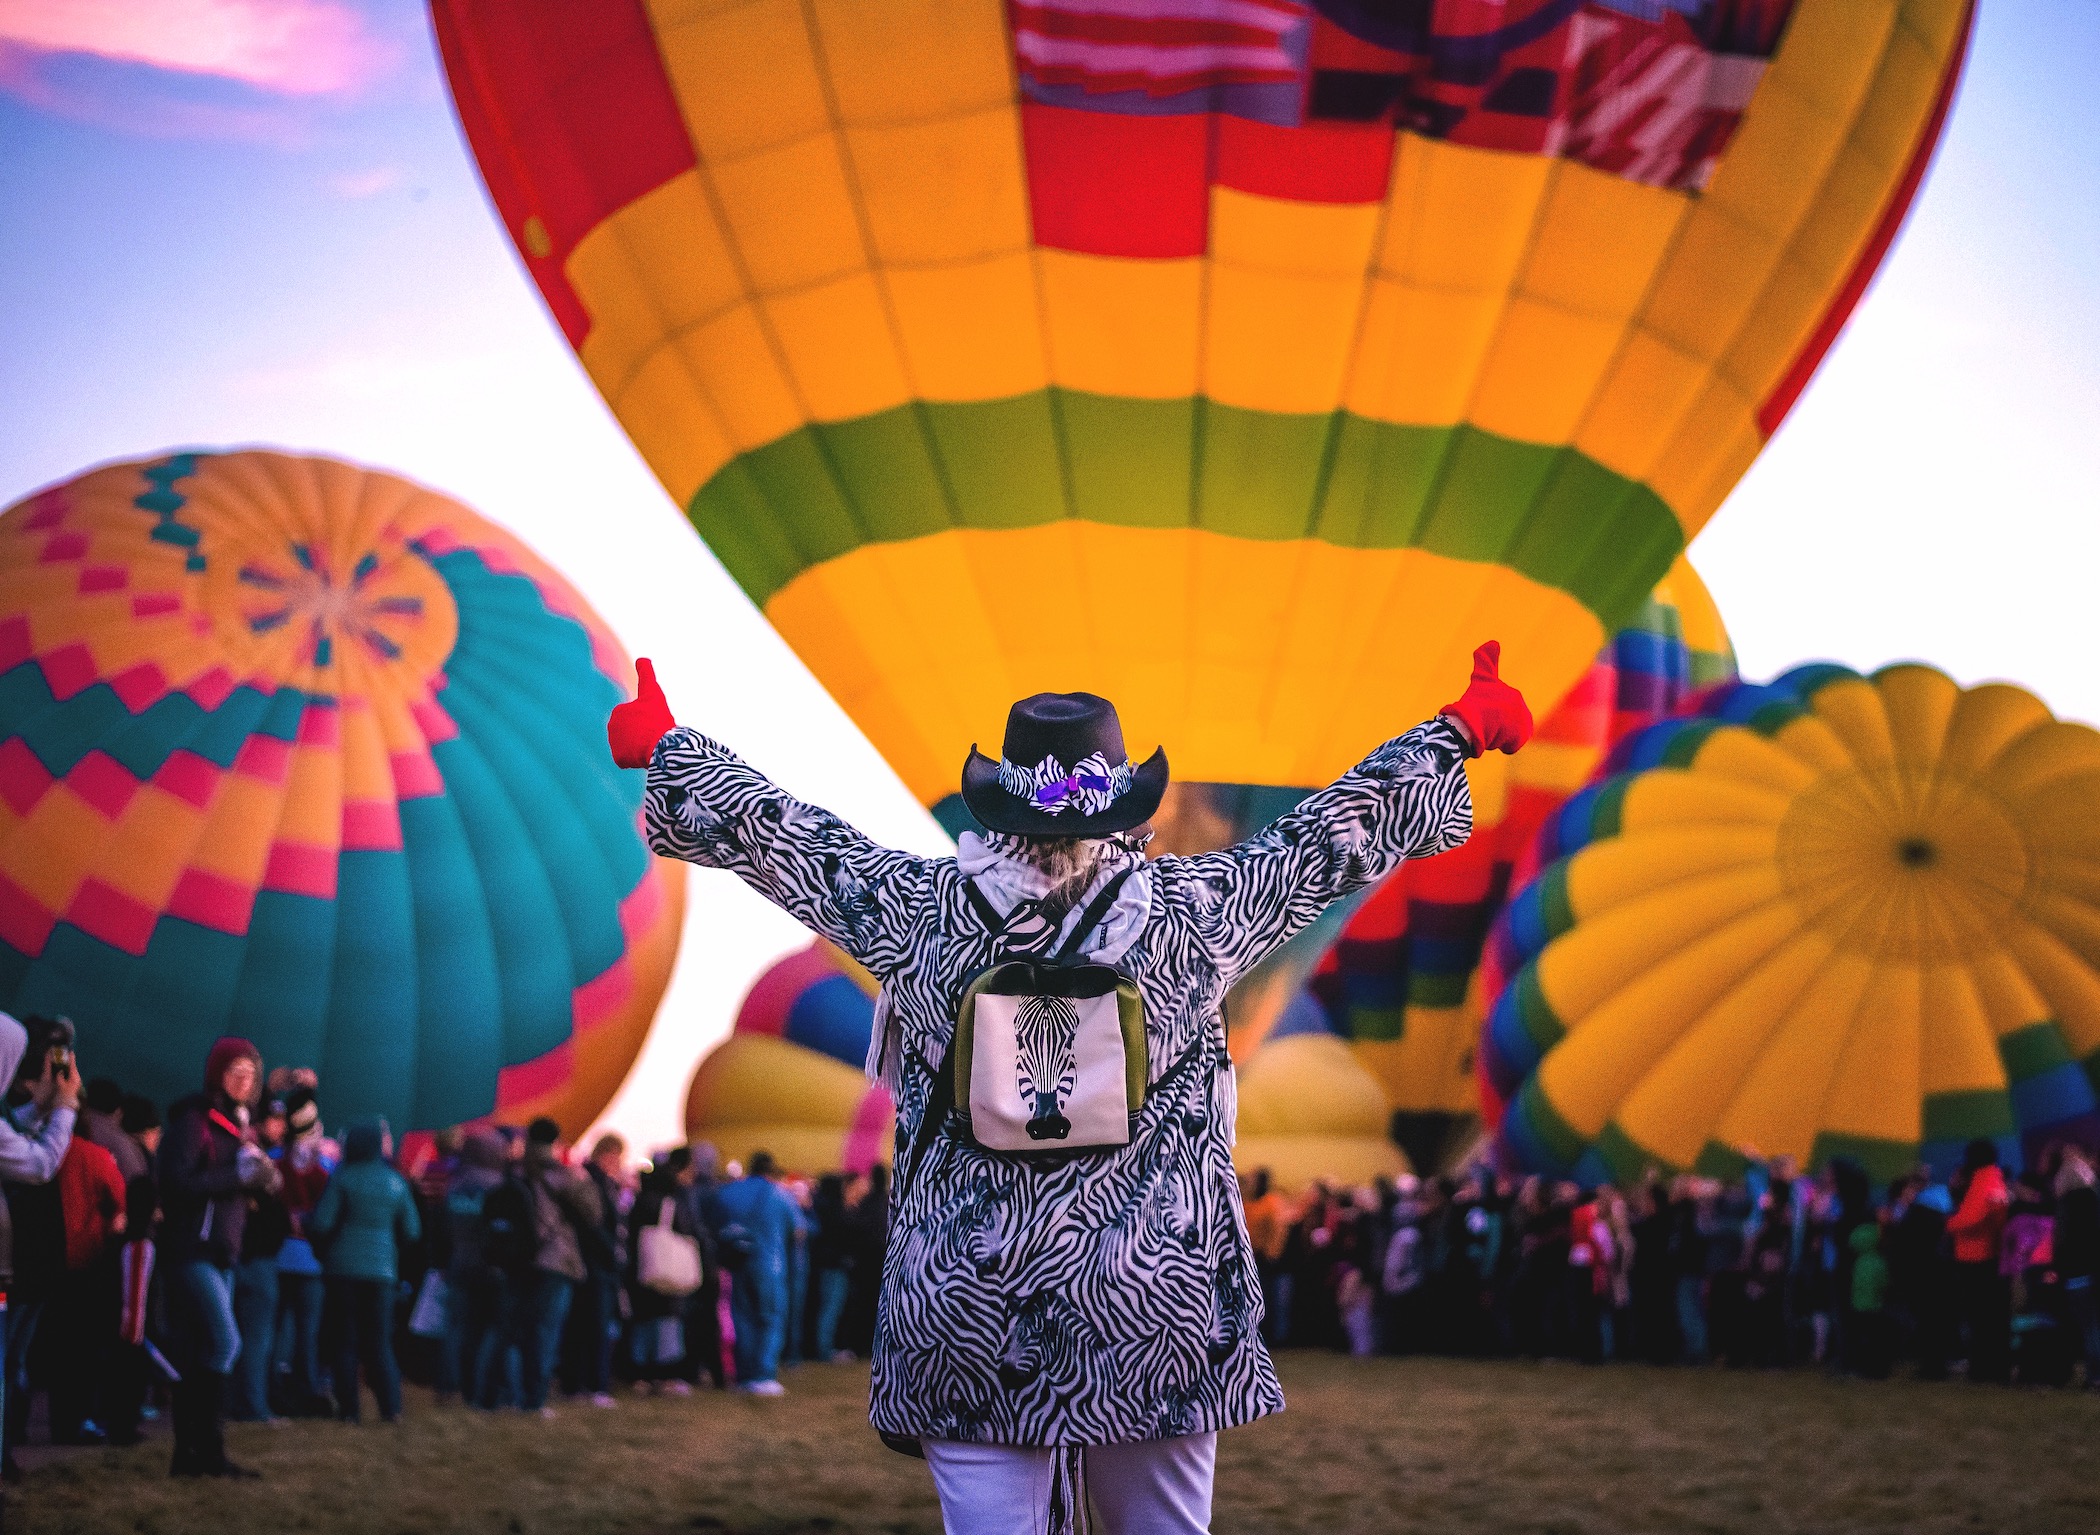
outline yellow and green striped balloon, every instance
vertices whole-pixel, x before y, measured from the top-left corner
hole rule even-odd
[[[434,20],[462,125],[504,223],[585,369],[707,544],[928,807],[949,800],[970,743],[995,736],[1010,701],[1040,689],[1092,689],[1116,700],[1134,746],[1164,742],[1183,781],[1296,788],[1320,784],[1458,691],[1472,646],[1492,636],[1541,717],[1573,686],[1735,484],[1805,384],[1889,246],[1940,132],[1970,25],[1969,0],[1515,0],[1500,5],[1395,7],[1317,0],[433,0]]]

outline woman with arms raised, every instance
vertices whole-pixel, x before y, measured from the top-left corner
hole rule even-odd
[[[929,859],[877,846],[833,815],[795,800],[715,741],[674,723],[649,661],[640,662],[640,697],[614,711],[608,733],[616,762],[648,769],[645,820],[656,851],[735,874],[862,963],[882,981],[870,1067],[888,1082],[897,1105],[897,1176],[873,1360],[871,1421],[890,1443],[926,1455],[953,1535],[1018,1535],[1083,1526],[1087,1499],[1111,1532],[1207,1530],[1217,1431],[1281,1409],[1284,1401],[1260,1333],[1261,1295],[1230,1157],[1236,1104],[1221,1005],[1229,987],[1328,906],[1412,859],[1459,846],[1472,828],[1464,758],[1523,745],[1532,725],[1521,695],[1497,678],[1498,645],[1482,645],[1465,695],[1245,842],[1211,854],[1146,861],[1143,851],[1168,778],[1164,751],[1133,766],[1112,704],[1090,694],[1039,694],[1013,705],[1000,761],[969,754],[961,794],[987,834],[965,833],[954,858]]]

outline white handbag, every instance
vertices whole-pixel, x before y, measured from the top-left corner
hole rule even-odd
[[[408,1324],[408,1331],[415,1336],[428,1339],[443,1338],[448,1330],[450,1286],[445,1272],[436,1268],[427,1269],[417,1293]]]
[[[654,1224],[640,1228],[638,1235],[637,1260],[639,1282],[652,1292],[675,1298],[690,1295],[700,1288],[703,1276],[700,1246],[696,1239],[672,1229],[675,1216],[675,1198],[666,1195],[661,1205],[658,1218]]]

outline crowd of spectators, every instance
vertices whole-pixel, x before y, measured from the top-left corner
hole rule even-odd
[[[1503,1174],[1483,1165],[1456,1177],[1408,1178],[1350,1190],[1320,1185],[1290,1200],[1256,1172],[1243,1192],[1265,1297],[1268,1338],[1277,1345],[1345,1348],[1355,1354],[1410,1352],[1771,1368],[1813,1364],[1875,1378],[1904,1366],[1922,1377],[2100,1386],[2100,1328],[2094,1284],[2100,1261],[2100,1202],[2090,1149],[2056,1144],[2023,1171],[2009,1175],[1992,1140],[1974,1140],[1949,1180],[1921,1170],[1877,1188],[1858,1164],[1839,1157],[1812,1178],[1784,1158],[1750,1159],[1735,1179],[1652,1174],[1626,1189]]]
[[[314,1071],[266,1065],[245,1040],[221,1039],[205,1060],[200,1091],[159,1112],[103,1077],[82,1081],[68,1020],[0,1016],[0,1080],[11,1084],[0,1126],[0,1282],[7,1300],[0,1308],[0,1475],[17,1482],[37,1396],[47,1398],[44,1430],[55,1444],[135,1444],[152,1418],[169,1417],[175,1476],[252,1476],[226,1455],[223,1423],[309,1416],[400,1418],[405,1375],[471,1407],[554,1414],[556,1401],[612,1408],[617,1387],[677,1396],[703,1385],[777,1396],[783,1365],[863,1355],[871,1342],[889,1195],[883,1167],[858,1178],[785,1179],[763,1151],[746,1168],[720,1165],[709,1146],[666,1148],[637,1172],[618,1136],[603,1136],[579,1159],[550,1118],[519,1128],[480,1125],[397,1143],[382,1119],[353,1120],[331,1135]]]
[[[872,1337],[888,1214],[887,1172],[788,1179],[759,1151],[743,1169],[703,1145],[663,1148],[637,1168],[616,1135],[576,1155],[551,1119],[517,1129],[477,1124],[397,1146],[383,1120],[353,1121],[331,1136],[313,1071],[266,1065],[245,1040],[219,1040],[207,1057],[200,1091],[158,1111],[105,1078],[82,1079],[66,1019],[0,1017],[0,1080],[11,1084],[0,1124],[1,1470],[13,1482],[39,1393],[54,1443],[134,1443],[158,1413],[172,1418],[174,1475],[248,1476],[225,1452],[223,1421],[308,1416],[400,1418],[403,1373],[472,1408],[554,1414],[557,1402],[613,1408],[619,1389],[678,1396],[704,1386],[778,1396],[784,1365],[865,1355]],[[1814,1364],[1876,1378],[1902,1367],[1926,1378],[2100,1386],[2100,1202],[2091,1152],[2067,1143],[2009,1176],[1992,1141],[1974,1142],[1951,1180],[1919,1172],[1879,1189],[1843,1158],[1809,1178],[1784,1159],[1748,1160],[1736,1179],[1648,1176],[1629,1189],[1510,1177],[1480,1165],[1460,1175],[1282,1194],[1258,1171],[1243,1188],[1271,1344],[1374,1354],[1434,1353],[1772,1368]]]

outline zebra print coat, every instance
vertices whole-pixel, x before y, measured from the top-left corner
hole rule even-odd
[[[1155,861],[1144,929],[1119,962],[1143,994],[1153,1080],[1128,1146],[1043,1164],[990,1154],[951,1134],[937,1134],[894,1196],[873,1363],[871,1421],[889,1433],[1031,1447],[1118,1443],[1218,1430],[1282,1409],[1284,1399],[1258,1332],[1262,1303],[1230,1154],[1236,1101],[1220,1004],[1233,983],[1332,902],[1413,859],[1459,846],[1472,830],[1462,735],[1439,717],[1377,748],[1355,769],[1243,843],[1215,853]],[[648,773],[645,824],[657,852],[731,872],[858,959],[882,980],[895,1060],[900,1158],[916,1136],[951,1039],[960,990],[996,958],[994,941],[968,901],[954,859],[929,859],[880,847],[834,816],[793,799],[722,746],[685,727],[662,739]]]

